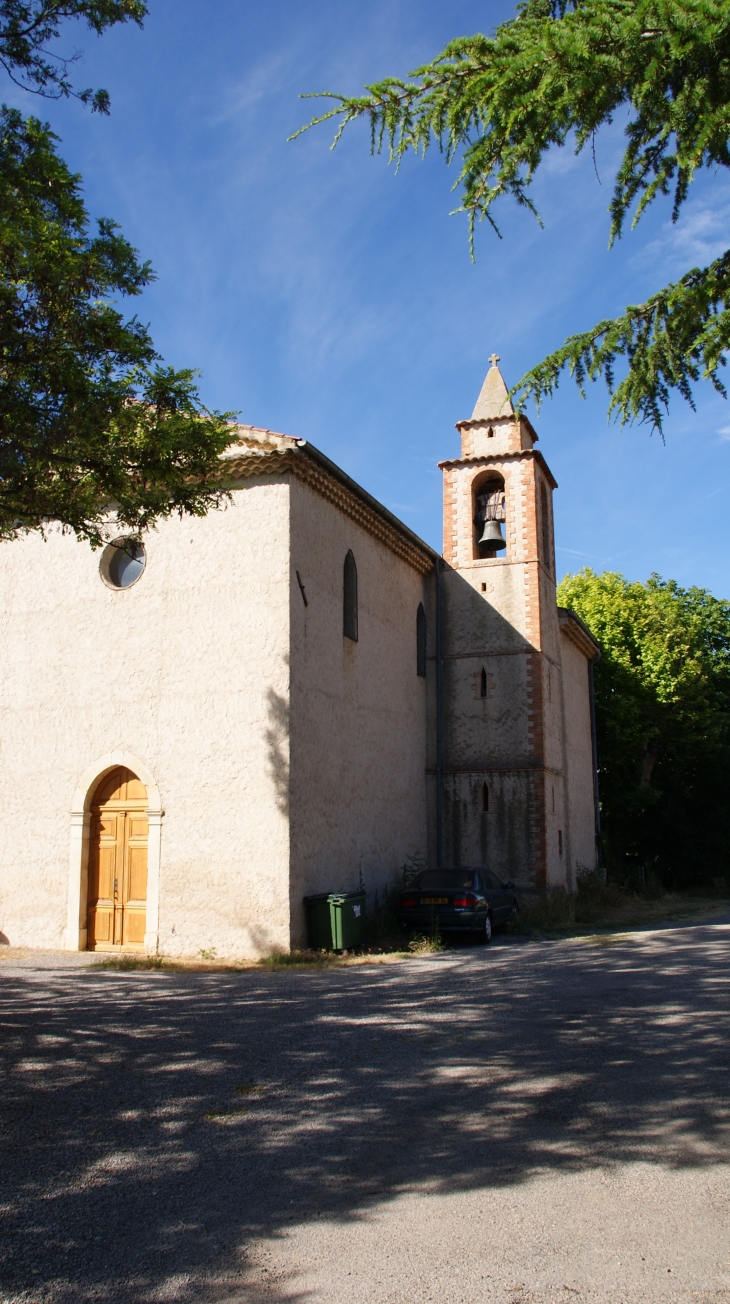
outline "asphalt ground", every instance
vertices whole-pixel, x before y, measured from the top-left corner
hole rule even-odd
[[[84,1301],[261,1304],[400,1304],[552,1301],[730,1301],[729,925],[727,921],[612,937],[469,948],[397,963],[311,971],[218,973],[110,972],[33,954],[0,963],[0,1298],[3,1304]]]

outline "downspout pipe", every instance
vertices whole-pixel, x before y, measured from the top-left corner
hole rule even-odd
[[[442,562],[438,557],[435,561],[436,591],[436,838],[437,868],[443,867],[443,668],[442,645]]]
[[[594,666],[600,659],[601,654],[599,650],[588,664],[591,731],[593,774],[594,807],[595,815],[596,865],[598,869],[599,855],[599,837],[601,828],[600,813],[598,767],[595,708],[594,677]]]

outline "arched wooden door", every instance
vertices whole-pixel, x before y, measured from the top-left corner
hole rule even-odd
[[[146,921],[148,822],[147,817],[148,795],[145,786],[129,769],[118,767],[101,781],[92,799],[89,855],[87,945],[90,950],[143,950]]]

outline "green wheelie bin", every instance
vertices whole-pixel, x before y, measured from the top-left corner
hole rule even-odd
[[[311,949],[340,951],[347,950],[363,945],[365,938],[365,891],[346,893],[322,893],[312,894],[304,897],[307,925],[308,944]]]

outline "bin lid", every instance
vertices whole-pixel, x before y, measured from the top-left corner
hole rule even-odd
[[[365,891],[358,890],[353,892],[333,893],[324,892],[305,895],[303,901],[307,903],[321,901],[327,901],[336,904],[341,904],[348,901],[360,902],[365,901],[367,895]]]

